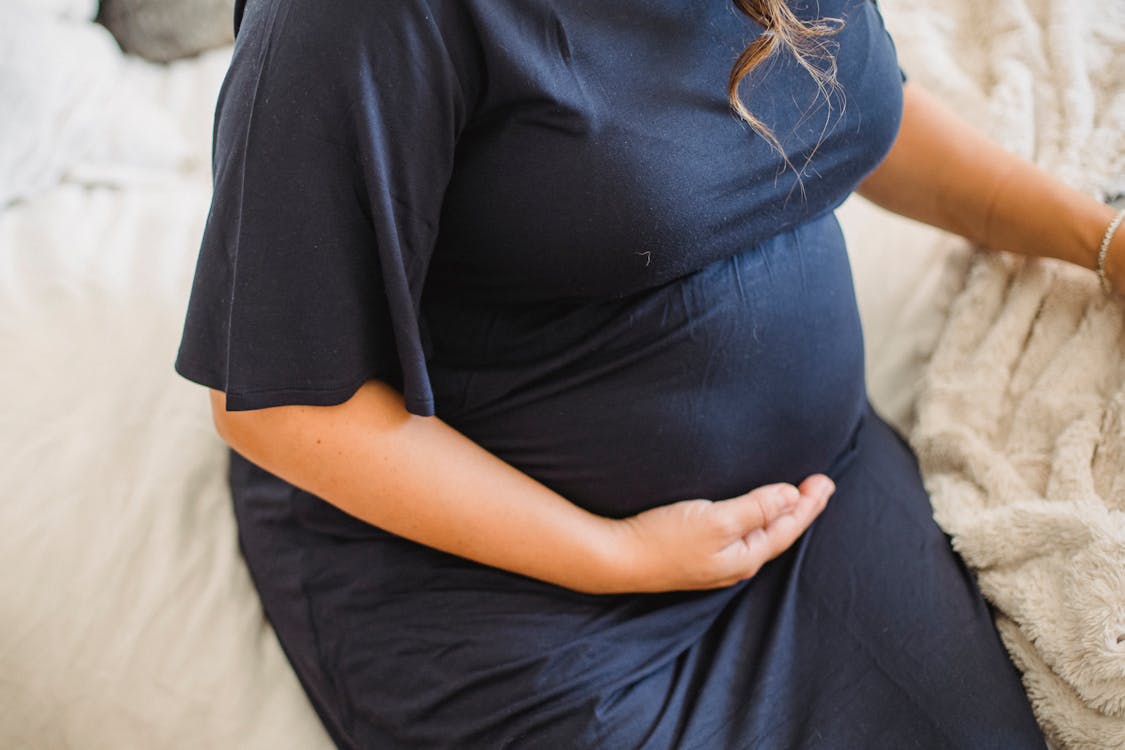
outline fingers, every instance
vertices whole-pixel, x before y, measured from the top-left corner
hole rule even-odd
[[[815,496],[824,495],[825,499],[831,496],[835,489],[835,485],[830,478],[823,474],[816,474],[807,478],[800,484],[798,488],[802,495],[813,495]]]
[[[715,504],[715,508],[729,518],[729,524],[725,529],[732,538],[744,536],[754,529],[764,527],[777,518],[791,511],[797,504],[801,496],[800,490],[790,484],[780,483],[760,487],[748,493]]]
[[[777,512],[765,523],[760,522],[766,511],[755,519],[753,524],[738,541],[727,549],[731,582],[751,577],[768,561],[779,555],[795,542],[824,508],[829,498],[835,490],[835,485],[827,476],[818,474],[804,480],[797,489],[789,485],[771,485],[726,502],[739,505],[748,505],[755,501],[760,507],[774,509],[782,505],[786,508]],[[795,501],[784,500],[777,505],[778,488],[786,487],[798,493]]]
[[[754,572],[767,562],[782,553],[794,543],[822,511],[835,488],[831,480],[821,474],[802,483],[802,495],[796,506],[788,513],[778,517],[765,527],[754,530],[746,538],[746,548],[754,566]]]

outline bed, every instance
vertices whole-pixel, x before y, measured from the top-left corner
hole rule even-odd
[[[205,392],[171,371],[209,193],[211,111],[230,53],[229,45],[165,64],[123,54],[85,3],[21,5],[0,37],[0,96],[16,105],[0,135],[0,386],[7,395],[0,417],[0,465],[7,489],[0,511],[0,559],[0,746],[7,748],[327,748],[331,746],[263,617],[239,551],[225,478],[226,448],[213,431]],[[1087,1],[1009,0],[984,6],[963,0],[934,9],[920,0],[884,0],[882,5],[907,72],[953,101],[1009,145],[1092,192],[1120,189],[1125,167],[1125,6]],[[869,388],[874,406],[902,432],[924,442],[942,402],[931,361],[950,336],[950,320],[973,317],[964,290],[988,277],[977,252],[957,238],[899,219],[853,197],[841,210],[864,323]],[[1033,694],[1038,715],[1056,747],[1125,747],[1125,707],[1111,700],[1091,709],[1080,691],[1058,697],[1052,689]],[[1047,666],[1022,663],[1032,689]],[[1111,660],[1105,676],[1110,689],[1125,682]],[[1084,709],[1097,714],[1097,729],[1084,732]],[[1019,269],[1003,264],[996,270],[1009,284]],[[938,487],[945,495],[959,487],[952,479]],[[1017,616],[1013,638],[1028,632]]]

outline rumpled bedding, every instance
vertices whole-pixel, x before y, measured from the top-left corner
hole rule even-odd
[[[8,0],[3,5],[4,19],[0,26],[0,99],[4,104],[4,116],[0,118],[0,205],[34,198],[60,182],[85,185],[148,186],[161,183],[170,172],[187,171],[199,166],[198,152],[193,152],[186,132],[162,103],[168,96],[153,84],[160,71],[122,53],[106,28],[77,16],[78,7],[57,7],[55,16],[29,0]]]
[[[1101,293],[1093,273],[1061,262],[979,251],[949,255],[946,270],[956,278],[948,319],[921,380],[909,440],[918,454],[937,520],[978,578],[983,593],[996,610],[997,628],[1022,674],[1039,722],[1055,748],[1125,748],[1125,303]],[[1081,189],[1104,197],[1125,188],[1125,3],[1012,0],[935,4],[921,0],[887,0],[885,4],[907,72],[957,105],[1001,141]]]
[[[313,750],[332,747],[265,620],[239,552],[225,475],[226,449],[213,431],[205,391],[175,375],[172,366],[210,192],[210,139],[214,103],[231,48],[161,66],[123,55],[79,1],[9,3],[0,30],[0,254],[0,474],[0,529],[0,749],[83,750],[234,748],[241,750]]]

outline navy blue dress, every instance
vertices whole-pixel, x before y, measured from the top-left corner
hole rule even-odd
[[[1040,748],[1044,741],[974,582],[934,523],[911,449],[871,408],[865,391],[862,335],[844,241],[833,211],[889,150],[901,119],[902,77],[876,7],[868,0],[794,1],[797,15],[838,17],[844,24],[831,41],[840,87],[824,96],[791,57],[771,59],[743,84],[744,100],[781,141],[789,163],[731,113],[724,93],[732,60],[762,29],[721,0],[248,0],[236,9],[237,42],[215,115],[214,190],[176,366],[180,375],[225,392],[229,410],[343,402],[367,379],[380,378],[400,389],[412,414],[437,417],[578,505],[615,518],[688,497],[727,498],[757,486],[828,471],[839,486],[827,509],[796,545],[749,581],[720,591],[606,596],[582,594],[440,553],[376,529],[231,452],[230,479],[243,552],[276,634],[328,731],[342,748]]]

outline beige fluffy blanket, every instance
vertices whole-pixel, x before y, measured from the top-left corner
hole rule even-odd
[[[1059,748],[1125,748],[1125,302],[1102,295],[1091,272],[1064,264],[978,250],[949,256],[953,290],[948,319],[923,377],[909,438],[919,457],[938,521],[977,576],[984,594],[996,608],[998,628],[1022,675],[1037,716],[1052,745]],[[1125,188],[1125,0],[958,0],[938,6],[928,0],[884,0],[883,6],[908,75],[941,94],[1004,143],[1081,189],[1103,194]]]

